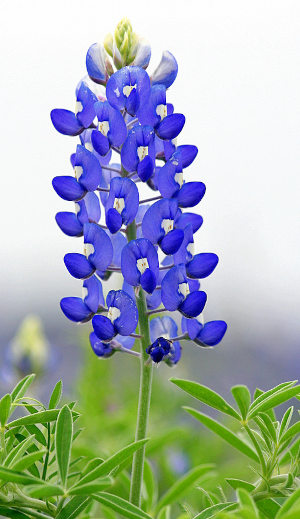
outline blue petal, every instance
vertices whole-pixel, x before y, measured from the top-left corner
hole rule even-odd
[[[68,176],[59,176],[53,178],[52,184],[54,189],[59,196],[63,199],[69,201],[74,201],[79,199],[83,197],[86,191],[77,181],[74,177]]]
[[[137,66],[146,69],[149,63],[151,56],[151,48],[149,43],[145,38],[139,37],[139,42],[137,51],[136,56],[133,63],[133,66]]]
[[[213,253],[202,253],[198,254],[186,265],[187,275],[192,278],[201,279],[206,277],[210,275],[218,264],[218,256]]]
[[[164,51],[162,55],[162,59],[158,66],[155,70],[151,78],[152,85],[161,84],[168,88],[172,85],[175,80],[177,76],[178,70],[178,65],[176,60],[174,56],[168,51]]]
[[[175,152],[171,158],[165,165],[161,168],[156,176],[156,180],[158,188],[162,196],[166,198],[171,198],[177,194],[181,187],[181,184],[176,181],[176,174],[182,173],[182,164],[180,154],[181,153]]]
[[[126,112],[132,116],[134,116],[138,110],[140,105],[139,96],[136,89],[133,89],[127,99],[126,104]]]
[[[173,230],[163,237],[159,244],[162,250],[166,255],[175,254],[179,249],[183,241],[184,237],[184,232],[180,229],[173,229]]]
[[[91,138],[92,144],[96,152],[103,156],[107,154],[110,148],[110,144],[108,139],[109,138],[104,136],[101,132],[97,130],[93,130],[91,136]]]
[[[203,223],[203,219],[200,215],[192,213],[186,212],[188,213],[183,213],[179,208],[175,218],[175,227],[183,230],[190,222],[191,224],[193,229],[193,233],[197,232]]]
[[[180,264],[170,269],[165,276],[162,281],[161,288],[161,293],[162,301],[166,309],[170,311],[174,311],[178,309],[179,305],[184,301],[184,296],[179,290],[179,285],[183,283],[187,283],[187,279],[184,265]]]
[[[195,341],[197,344],[207,346],[213,346],[219,343],[222,339],[227,329],[227,324],[223,321],[212,321],[205,324],[203,328],[199,333]]]
[[[84,281],[83,286],[88,292],[86,297],[84,297],[84,303],[93,313],[97,312],[100,305],[103,306],[105,305],[102,288],[102,283],[95,275],[90,278]]]
[[[190,182],[184,184],[177,195],[177,199],[179,206],[184,208],[187,207],[193,207],[197,205],[203,197],[206,189],[205,185],[201,182]]]
[[[135,183],[131,180],[127,178],[114,177],[111,181],[110,186],[110,193],[105,206],[106,212],[113,207],[116,198],[120,198],[124,199],[125,205],[121,213],[122,220],[125,225],[132,223],[137,213],[139,205],[139,194],[138,189]]]
[[[84,243],[87,244],[87,243],[92,244],[94,248],[94,252],[89,255],[88,259],[91,264],[98,270],[102,271],[107,269],[112,260],[113,256],[113,247],[110,238],[104,230],[94,223],[84,224]]]
[[[90,340],[91,346],[95,354],[99,357],[103,358],[107,358],[111,356],[115,351],[111,346],[110,343],[102,343],[93,331],[90,335]]]
[[[194,160],[196,157],[198,153],[198,149],[196,146],[192,145],[180,145],[182,146],[178,146],[177,151],[179,151],[181,155],[182,164],[183,168],[187,168]]]
[[[189,337],[192,340],[194,340],[202,329],[203,329],[203,324],[202,324],[196,319],[186,319],[186,326]],[[185,319],[184,316],[183,319]]]
[[[150,333],[151,341],[154,342],[157,338],[161,337],[165,337],[169,339],[178,335],[178,328],[176,322],[169,316],[165,316],[161,318],[157,317],[150,321]]]
[[[131,349],[132,348],[134,344],[136,339],[134,337],[117,335],[115,339],[115,341],[116,341],[121,344],[124,348],[129,349]]]
[[[83,171],[81,175],[78,180],[79,184],[84,187],[88,191],[95,191],[100,183],[102,171],[101,165],[96,157],[93,153],[89,151],[83,146],[77,145],[75,161],[75,167],[78,166],[82,167]]]
[[[74,213],[68,212],[60,212],[56,214],[55,218],[57,223],[60,228],[66,235],[75,237],[82,236],[83,232],[83,225],[78,221],[77,217]]]
[[[106,224],[109,230],[112,234],[114,234],[118,232],[122,226],[122,218],[121,216],[116,209],[112,208],[110,208],[106,213]]]
[[[77,97],[77,101],[81,103],[82,107],[83,107],[81,111],[77,113],[77,118],[82,125],[87,128],[92,124],[96,114],[95,113],[94,105],[98,100],[97,98],[85,82],[82,82],[78,91]]]
[[[86,66],[89,77],[95,82],[99,84],[105,85],[107,80],[107,76],[105,64],[105,51],[104,46],[100,43],[94,43],[88,50],[86,58]]]
[[[152,294],[156,286],[156,278],[153,272],[148,268],[145,271],[141,276],[140,278],[140,282],[142,287],[148,294]]]
[[[179,342],[177,341],[176,341],[172,343],[169,355],[164,361],[165,363],[171,367],[172,367],[177,364],[181,357],[181,347]]]
[[[137,173],[140,179],[144,182],[146,182],[153,175],[154,169],[154,164],[150,156],[148,154],[142,161],[138,163],[137,169]]]
[[[189,224],[185,227],[184,232],[184,238],[181,246],[178,251],[174,255],[174,264],[184,263],[185,264],[192,260],[193,256],[192,252],[191,254],[191,249],[193,250],[194,243],[193,236],[193,231],[192,226],[193,225]]]
[[[75,297],[66,297],[61,300],[60,305],[62,310],[66,317],[72,321],[76,322],[80,322],[85,320],[89,317],[91,318],[93,314],[88,306],[84,304],[81,298]]]
[[[111,106],[119,110],[124,110],[126,106],[128,97],[124,92],[124,87],[129,86],[135,87],[139,100],[139,105],[142,106],[148,99],[150,92],[150,80],[146,71],[139,67],[134,67],[125,67],[119,70],[112,75],[107,83],[106,92],[107,99]]]
[[[75,136],[79,135],[84,129],[83,125],[80,124],[76,117],[74,113],[68,110],[62,109],[53,109],[50,114],[52,122],[56,130],[60,133],[64,135]]]
[[[113,290],[108,293],[106,302],[108,307],[114,306],[120,310],[120,315],[114,322],[114,326],[118,333],[123,336],[130,335],[136,328],[138,321],[138,311],[135,303],[131,297],[127,293],[122,290],[115,291]]]
[[[110,128],[108,132],[107,136],[111,144],[116,147],[122,146],[127,136],[127,129],[126,124],[122,115],[119,111],[109,106],[109,120]]]
[[[178,310],[186,317],[190,318],[197,317],[203,310],[206,303],[207,297],[206,293],[202,291],[196,291],[187,295],[184,301],[179,305]]]
[[[113,247],[114,254],[113,255],[112,264],[117,267],[121,267],[121,257],[122,251],[126,245],[127,241],[124,235],[120,232],[119,232],[115,234],[110,236],[110,237]]]
[[[93,317],[92,322],[93,327],[96,335],[100,340],[104,342],[108,342],[112,340],[117,334],[117,331],[116,331],[114,326],[108,317],[101,315],[97,315]]]
[[[77,217],[81,223],[88,223],[88,221],[94,222],[98,223],[100,219],[101,215],[100,203],[99,198],[94,192],[88,192],[82,201],[78,202],[80,206],[84,204],[88,218],[89,219],[87,220],[82,220],[80,215],[78,212]]]
[[[178,204],[176,200],[163,199],[158,201],[151,205],[144,216],[142,223],[142,230],[144,237],[150,240],[154,245],[160,243],[165,235],[165,231],[162,227],[162,220],[170,220],[174,221],[175,216],[178,208]],[[182,241],[184,236],[182,231]],[[178,249],[180,245],[179,243]]]
[[[159,124],[156,129],[157,134],[161,139],[165,139],[169,140],[173,139],[177,137],[181,131],[185,123],[185,118],[183,114],[172,114],[164,118]]]
[[[95,269],[87,259],[84,255],[76,253],[69,253],[64,256],[64,262],[69,273],[74,277],[78,279],[82,279],[90,277],[94,273]]]

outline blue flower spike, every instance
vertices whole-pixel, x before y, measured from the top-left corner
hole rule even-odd
[[[212,321],[204,324],[201,320],[207,297],[200,287],[200,280],[210,275],[218,265],[218,255],[207,252],[194,254],[194,235],[204,223],[201,215],[189,211],[201,201],[205,193],[205,185],[199,181],[186,182],[185,169],[193,163],[198,153],[197,146],[178,143],[185,123],[185,115],[176,112],[167,92],[177,77],[178,65],[174,55],[164,50],[160,63],[150,77],[146,71],[151,57],[151,48],[148,41],[134,33],[129,20],[123,18],[113,33],[106,36],[103,43],[95,43],[87,50],[86,65],[88,74],[77,83],[75,110],[55,109],[51,112],[52,123],[60,134],[79,137],[76,152],[71,155],[71,164],[75,175],[56,176],[52,181],[54,190],[63,200],[75,202],[75,208],[57,213],[55,219],[62,232],[70,237],[83,238],[83,253],[66,253],[64,262],[69,273],[84,284],[82,297],[66,297],[61,300],[61,309],[67,318],[80,324],[92,320],[93,331],[90,335],[91,348],[99,358],[110,358],[116,351],[130,353],[148,364],[152,361],[157,365],[163,361],[173,368],[181,358],[181,340],[192,340],[200,346],[206,347],[218,344],[224,336],[227,326],[224,321]],[[169,316],[151,318],[157,312],[180,312],[182,316],[182,335],[178,334],[177,323]],[[103,297],[102,282],[107,283],[111,276],[122,290],[107,290],[106,305]],[[142,349],[140,354],[132,348],[136,339],[141,339]],[[145,330],[149,323],[151,344],[146,341]],[[149,187],[152,194],[149,198],[144,192]],[[104,210],[101,216],[101,204]]]
[[[137,308],[132,298],[127,293],[122,290],[114,291],[116,290],[112,290],[108,293],[106,301],[108,309],[108,313],[107,317],[103,315],[98,315],[94,316],[92,322],[95,334],[103,342],[110,342],[118,334],[126,337],[135,331],[138,321],[138,313]]]
[[[151,242],[144,238],[130,241],[123,249],[121,260],[121,267],[124,278],[131,286],[137,286],[141,285],[144,290],[149,294],[152,294],[155,288],[159,272],[159,264],[157,252],[155,248]]]

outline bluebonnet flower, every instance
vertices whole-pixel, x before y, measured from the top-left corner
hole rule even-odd
[[[75,113],[64,109],[54,109],[51,113],[51,119],[53,124],[57,131],[65,135],[76,136],[83,132],[85,128],[88,128],[93,122],[95,115],[94,105],[98,100],[94,93],[89,89],[86,83],[82,82],[77,94],[77,98],[75,106]]]
[[[114,177],[110,183],[110,192],[105,206],[106,218],[106,223],[111,233],[114,234],[121,228],[122,224],[127,225],[133,222],[139,206],[139,193],[135,183],[127,178]]]
[[[182,331],[183,333],[187,333],[190,339],[194,341],[198,345],[202,347],[214,346],[218,344],[222,339],[227,329],[227,324],[223,321],[213,321],[205,323],[200,322],[196,319],[187,319],[183,317],[181,325]]]
[[[68,236],[84,238],[84,254],[70,253],[65,255],[64,262],[71,275],[83,281],[84,297],[66,297],[61,300],[62,311],[70,320],[81,323],[92,319],[94,331],[90,335],[91,347],[98,357],[108,358],[116,351],[124,351],[139,355],[131,349],[136,338],[141,338],[135,332],[138,321],[138,312],[134,299],[142,294],[147,304],[143,312],[149,316],[163,303],[159,311],[178,311],[187,319],[182,325],[190,338],[206,345],[218,344],[226,330],[224,321],[201,324],[194,318],[201,314],[206,302],[206,293],[200,290],[199,280],[209,275],[218,264],[218,257],[212,253],[194,254],[194,235],[204,222],[201,215],[183,211],[198,204],[206,192],[203,182],[184,182],[184,169],[192,164],[198,152],[197,147],[192,145],[177,145],[177,138],[185,123],[184,114],[174,113],[174,106],[166,100],[166,91],[173,83],[178,73],[178,65],[173,55],[167,51],[163,52],[162,60],[151,76],[146,71],[152,53],[149,43],[134,33],[129,21],[124,18],[113,35],[107,35],[103,44],[94,43],[88,50],[86,58],[88,77],[83,78],[77,86],[75,112],[57,109],[51,112],[52,121],[58,132],[69,135],[79,135],[80,143],[71,158],[75,176],[61,176],[53,178],[53,187],[62,199],[75,202],[75,212],[59,212],[56,216],[57,225]],[[150,326],[152,344],[146,349],[154,362],[158,363],[162,360],[173,366],[180,360],[181,350],[176,324],[170,316],[152,319]],[[105,282],[112,274],[118,281],[120,273],[124,279],[122,290],[111,290],[106,299],[107,308],[104,307],[101,279]],[[157,192],[157,196],[140,200],[138,186],[141,181]],[[105,225],[101,218],[100,201],[105,210]]]
[[[86,322],[90,320],[98,310],[104,308],[104,301],[101,281],[94,275],[83,282],[83,298],[75,297],[66,297],[61,300],[61,308],[66,317],[75,322]]]
[[[64,258],[65,265],[72,276],[79,279],[83,279],[88,278],[94,274],[96,270],[102,271],[107,269],[110,264],[113,257],[113,247],[110,239],[106,232],[97,225],[93,223],[88,224],[86,223],[83,228],[84,236],[84,253],[86,254],[70,253],[66,254]]]
[[[138,313],[137,308],[132,298],[127,293],[122,290],[116,291],[112,290],[107,294],[106,302],[108,309],[108,316],[100,315],[94,316],[92,322],[95,334],[103,342],[110,342],[118,334],[126,337],[135,331],[138,321]]]
[[[151,294],[155,290],[159,269],[159,264],[157,252],[155,248],[151,242],[144,238],[130,241],[123,249],[121,260],[121,267],[124,278],[130,285],[135,286],[141,285],[146,292]]]
[[[78,145],[76,151],[74,162],[74,168],[75,178],[71,176],[58,176],[53,179],[53,186],[58,195],[65,200],[70,201],[76,201],[82,199],[87,192],[94,192],[99,185],[101,179],[102,169],[100,164],[94,154],[87,150],[84,146]]]

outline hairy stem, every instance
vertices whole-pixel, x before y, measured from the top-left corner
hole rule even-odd
[[[147,314],[146,294],[141,288],[137,296],[136,294],[136,302],[139,314],[139,332],[141,336],[140,342],[141,346],[140,369],[140,387],[139,394],[138,413],[136,431],[136,441],[143,439],[146,437],[151,395],[152,381],[153,365],[146,362],[148,358],[146,348],[151,344],[150,337],[149,320]],[[133,459],[132,473],[131,478],[130,502],[139,507],[141,502],[141,494],[145,453],[145,447],[143,447],[135,452]],[[128,226],[127,231],[128,241],[136,239],[136,226],[134,222]]]

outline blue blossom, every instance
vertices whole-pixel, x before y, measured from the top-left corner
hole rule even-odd
[[[105,206],[106,218],[106,224],[112,234],[116,233],[121,228],[122,224],[127,225],[133,222],[138,210],[139,204],[139,193],[135,183],[131,179],[115,177],[110,181],[110,192]]]
[[[77,99],[75,105],[75,113],[64,109],[53,109],[51,112],[51,119],[54,126],[57,131],[65,135],[75,136],[81,133],[92,124],[95,117],[94,103],[98,101],[97,97],[95,95],[89,88],[86,83],[82,82],[77,94]]]
[[[96,83],[103,85],[107,85],[106,84],[108,80],[108,75],[106,65],[106,53],[103,44],[99,43],[93,43],[88,50],[86,57],[86,66],[89,77]]]
[[[114,291],[116,290],[112,290],[107,294],[106,302],[108,309],[108,316],[100,315],[94,316],[92,322],[95,334],[103,342],[110,342],[118,334],[125,336],[130,335],[136,328],[138,321],[138,310],[132,298],[127,293],[122,290]]]
[[[83,236],[83,227],[84,223],[94,222],[98,223],[101,216],[101,212],[99,198],[94,192],[90,192],[85,195],[84,199],[75,203],[75,213],[69,212],[61,212],[57,213],[55,218],[57,223],[60,228],[66,235],[76,237]]]
[[[75,178],[70,176],[59,176],[54,178],[52,182],[54,188],[58,195],[65,200],[70,201],[76,201],[82,199],[86,193],[95,191],[99,185],[101,179],[102,169],[100,164],[94,154],[89,151],[83,146],[77,145],[76,153],[74,161],[74,170]]]
[[[164,51],[162,55],[162,59],[158,66],[155,70],[151,77],[151,84],[154,85],[158,84],[163,85],[168,88],[172,85],[175,80],[177,76],[178,70],[178,65],[176,60],[174,56],[168,51]]]
[[[165,254],[173,254],[177,252],[182,243],[184,236],[184,232],[180,229],[174,229],[174,221],[178,207],[178,203],[176,200],[162,199],[151,205],[143,218],[142,227],[143,236],[151,241],[155,246],[157,243]]]
[[[150,337],[153,344],[158,338],[163,338],[170,342],[170,348],[167,356],[163,359],[169,366],[173,366],[180,360],[181,354],[181,347],[179,341],[172,342],[174,341],[170,340],[178,335],[178,328],[176,322],[172,318],[168,316],[161,317],[163,318],[157,317],[150,321]],[[152,359],[154,357],[151,355]]]
[[[170,354],[171,348],[171,342],[167,340],[162,337],[160,337],[156,340],[146,349],[146,351],[150,356],[154,362],[158,364],[159,363],[163,360]]]
[[[81,279],[89,278],[96,270],[105,271],[111,262],[113,255],[113,247],[110,239],[106,232],[96,224],[92,223],[85,223],[83,228],[84,236],[84,254],[72,253],[65,254],[64,261],[66,266],[71,275],[76,278]]]
[[[147,101],[150,93],[150,80],[148,74],[143,68],[134,66],[129,66],[121,69],[114,73],[107,82],[106,91],[107,99],[112,107],[118,110],[125,110],[132,116],[134,116],[142,105]]]
[[[107,101],[102,102],[96,102],[94,106],[98,121],[98,129],[92,131],[91,138],[93,147],[99,155],[104,156],[109,152],[111,146],[118,147],[123,144],[127,135],[127,129],[123,117],[119,111],[114,109]]]
[[[159,265],[158,256],[155,248],[151,242],[144,238],[130,241],[123,249],[121,260],[121,267],[124,278],[130,285],[135,286],[141,285],[146,292],[151,294],[154,291],[159,271]]]
[[[206,302],[207,297],[205,292],[199,291],[190,292],[188,281],[186,273],[185,265],[181,263],[181,264],[175,266],[168,271],[162,282],[161,288],[162,292],[161,291],[162,302],[167,310],[172,311],[179,310],[185,317],[192,318],[197,316],[202,312]]]
[[[130,350],[135,342],[135,338],[118,335],[111,342],[107,343],[102,342],[97,336],[94,331],[90,335],[90,340],[91,346],[95,354],[99,357],[103,358],[107,358],[111,357],[113,353],[115,353],[120,347],[126,348],[126,350]]]
[[[95,276],[93,276],[83,282],[83,295],[82,299],[78,297],[67,297],[62,299],[60,304],[63,312],[66,316],[69,319],[76,322],[86,322],[90,320],[98,310],[104,306],[104,301],[101,281]]]
[[[194,341],[198,345],[202,347],[214,346],[218,344],[222,339],[226,332],[227,328],[227,324],[223,321],[211,321],[204,324],[200,322],[196,319],[187,319],[183,317],[181,325],[183,333],[187,333],[190,339]]]
[[[135,126],[129,131],[121,152],[121,160],[124,167],[129,173],[136,172],[139,178],[145,183],[153,174],[155,165],[155,148],[154,131],[152,127],[147,125],[145,126]]]

